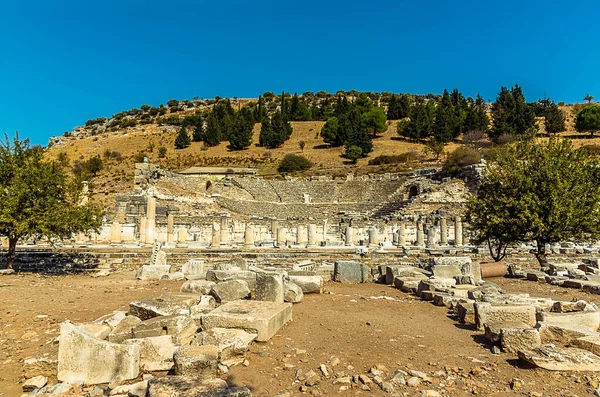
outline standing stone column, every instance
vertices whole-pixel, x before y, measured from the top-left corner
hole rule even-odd
[[[213,222],[212,227],[212,229],[211,248],[219,248],[220,244],[220,233],[218,229],[219,227],[216,222]]]
[[[221,217],[220,222],[220,244],[223,245],[228,245],[229,239],[228,219],[225,217]]]
[[[156,198],[152,196],[147,198],[146,218],[147,216],[146,231],[146,244],[154,244],[155,238],[155,228],[156,206]]]
[[[447,245],[448,243],[448,237],[447,232],[448,234],[447,225],[447,220],[445,216],[442,216],[440,220],[440,241],[441,245]]]
[[[352,245],[354,241],[354,230],[352,226],[348,226],[346,229],[345,234],[345,245],[348,246]]]
[[[277,245],[279,248],[283,248],[286,246],[287,238],[287,228],[278,228],[277,231]]]
[[[416,246],[421,247],[425,246],[424,245],[424,236],[423,223],[421,219],[419,219],[416,224],[417,229],[416,232]]]
[[[308,248],[312,248],[317,246],[317,225],[313,223],[312,223],[308,225]]]
[[[455,231],[455,246],[458,247],[462,247],[463,245],[463,231],[461,218],[462,217],[459,216],[455,217],[454,233]]]
[[[273,240],[277,239],[278,233],[278,221],[276,220],[272,220],[271,223],[271,237]]]
[[[326,246],[327,243],[328,227],[328,219],[325,219],[324,221],[323,228],[323,232],[322,234],[323,236],[322,240]]]
[[[401,222],[399,226],[398,233],[398,245],[402,247],[406,245],[406,226],[405,222]]]
[[[140,217],[139,230],[139,240],[140,244],[142,244],[146,242],[146,234],[147,222],[147,218],[145,217]]]
[[[250,223],[246,223],[245,229],[244,240],[244,245],[246,249],[250,249],[254,248],[254,227]]]
[[[369,237],[369,246],[376,247],[379,245],[379,236],[378,231],[376,226],[374,226],[370,228],[368,233]]]
[[[122,242],[121,237],[121,232],[122,228],[120,223],[116,222],[111,223],[110,232],[110,243],[113,244],[119,244]]]
[[[170,243],[174,242],[175,238],[174,233],[174,215],[169,213],[167,216],[167,242]]]

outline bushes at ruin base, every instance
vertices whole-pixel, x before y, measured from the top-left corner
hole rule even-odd
[[[281,161],[278,167],[278,172],[291,172],[302,171],[307,170],[312,167],[312,163],[305,157],[300,155],[288,154]]]
[[[481,152],[469,147],[459,147],[453,152],[449,154],[445,162],[443,167],[443,171],[449,175],[455,176],[460,172],[463,167],[470,165],[479,163],[481,159]]]

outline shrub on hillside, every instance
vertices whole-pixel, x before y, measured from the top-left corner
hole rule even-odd
[[[444,164],[443,169],[446,173],[450,175],[455,176],[459,174],[463,167],[470,165],[479,163],[481,159],[481,153],[473,148],[463,146],[458,148],[453,152],[449,154]]]
[[[167,149],[166,147],[162,146],[160,146],[158,150],[158,152],[159,158],[163,158],[166,157]]]
[[[143,163],[145,158],[147,157],[147,154],[143,152],[139,152],[134,155],[134,162],[137,163]]]
[[[403,153],[399,155],[381,155],[369,160],[368,165],[379,165],[396,164],[405,163],[411,161],[417,160],[419,157],[419,153],[412,151],[411,152]]]
[[[301,155],[287,154],[281,161],[278,167],[278,172],[290,172],[303,171],[311,168],[312,164],[308,159]]]

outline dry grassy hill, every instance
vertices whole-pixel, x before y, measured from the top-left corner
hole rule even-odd
[[[387,172],[402,171],[432,166],[437,164],[435,159],[424,153],[425,145],[401,139],[396,132],[396,121],[390,121],[388,130],[373,141],[374,150],[368,158],[359,160],[357,165],[351,165],[341,156],[343,148],[327,148],[319,136],[323,122],[292,122],[293,132],[291,138],[279,149],[268,149],[257,146],[260,124],[255,125],[254,130],[253,143],[249,149],[242,151],[232,151],[228,149],[228,143],[224,142],[215,147],[204,147],[203,143],[194,142],[186,149],[176,150],[173,143],[180,127],[150,124],[94,135],[84,133],[67,139],[49,149],[48,154],[49,158],[56,158],[61,153],[65,153],[71,164],[78,159],[82,161],[94,156],[101,156],[104,160],[104,168],[94,180],[92,199],[105,206],[112,206],[115,194],[128,192],[133,186],[133,166],[136,156],[143,152],[148,158],[150,162],[158,164],[167,169],[178,170],[194,165],[203,166],[245,166],[258,167],[263,176],[274,176],[279,162],[287,153],[302,154],[313,162],[314,166],[308,173],[314,175],[324,174],[337,175],[344,175],[350,172],[361,174],[372,172]],[[573,126],[574,118],[570,106],[562,108],[567,114],[567,131],[561,135],[573,138],[578,146],[586,144],[600,144],[600,138],[592,138],[575,132]],[[384,165],[380,166],[368,165],[369,160],[380,155],[398,155],[409,152],[411,161],[395,165]],[[446,153],[451,152],[461,145],[459,140],[446,146]],[[121,159],[106,158],[107,152],[119,152]],[[167,152],[164,158],[160,158],[158,153],[161,146],[166,148]],[[543,119],[539,119],[540,135],[544,135]],[[304,151],[300,149],[300,141],[305,142]]]

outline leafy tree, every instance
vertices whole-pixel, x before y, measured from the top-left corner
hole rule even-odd
[[[204,140],[204,124],[202,123],[198,123],[200,124],[195,125],[192,135],[192,141],[195,142],[199,142]]]
[[[274,114],[271,120],[263,121],[259,137],[259,145],[271,149],[280,147],[291,136],[292,130],[291,124],[284,117],[281,111]]]
[[[306,145],[306,142],[302,140],[298,142],[298,146],[303,153],[304,151],[304,149]]]
[[[362,149],[357,146],[353,145],[346,148],[344,155],[347,159],[351,160],[352,164],[356,164],[358,159],[363,155]]]
[[[568,239],[597,239],[600,235],[600,163],[596,156],[587,151],[575,149],[569,140],[553,138],[548,141],[538,143],[534,140],[521,140],[499,152],[487,167],[477,193],[468,203],[467,218],[476,243],[487,242],[495,259],[501,260],[508,244],[520,242],[535,241],[537,246],[536,257],[542,267],[547,267],[546,245]]]
[[[368,130],[360,115],[359,111],[355,109],[348,114],[348,120],[351,127],[347,138],[345,142],[345,147],[346,155],[350,147],[355,146],[361,148],[363,158],[373,151],[372,138],[368,131]]]
[[[424,139],[432,135],[435,113],[435,106],[432,100],[425,101],[423,98],[418,98],[416,102],[411,107],[410,116],[410,120],[407,124],[402,126],[403,128],[399,128],[398,131],[402,133],[403,136],[418,140]]]
[[[290,106],[290,120],[295,121],[310,121],[312,118],[311,110],[304,101],[305,100],[300,99],[298,95],[294,94],[291,101]]]
[[[222,138],[221,126],[214,112],[212,112],[207,116],[206,125],[206,129],[204,135],[204,142],[209,146],[217,146],[221,142]]]
[[[191,145],[191,140],[189,134],[188,134],[185,126],[182,126],[180,130],[178,135],[175,140],[174,145],[176,149],[182,149],[187,147]]]
[[[530,105],[526,103],[520,86],[516,85],[509,91],[506,87],[502,87],[496,101],[492,105],[492,127],[490,135],[494,140],[503,135],[523,135],[536,127],[534,110]]]
[[[584,100],[588,102],[588,103],[592,103],[593,99],[594,101],[594,96],[591,95],[586,93],[585,97],[584,95]]]
[[[172,99],[167,102],[167,106],[171,107],[169,108],[177,107],[179,105],[179,101],[175,99]]]
[[[575,120],[575,127],[577,131],[582,132],[589,132],[593,136],[596,131],[600,130],[600,105],[591,105],[587,106],[578,113]]]
[[[103,163],[102,159],[98,156],[95,156],[90,158],[86,161],[82,163],[83,170],[85,171],[88,176],[95,177],[103,168]]]
[[[83,184],[69,178],[59,165],[44,160],[44,150],[39,146],[30,146],[28,139],[21,141],[17,135],[11,143],[9,138],[5,135],[5,141],[0,144],[0,216],[0,236],[8,237],[7,267],[13,268],[16,257],[16,247],[19,240],[30,238],[70,238],[73,234],[99,228],[101,221],[101,212],[87,204],[80,205]]]
[[[446,142],[435,140],[430,140],[425,143],[425,148],[424,150],[426,154],[431,154],[436,157],[434,158],[439,161],[440,156],[444,153],[445,143]]]
[[[235,150],[243,150],[248,148],[252,141],[254,118],[249,108],[243,107],[236,115],[232,130],[229,136],[230,149]]]
[[[565,131],[565,117],[564,112],[562,112],[554,102],[549,102],[545,107],[544,115],[545,119],[545,128],[548,133],[557,133]]]
[[[459,128],[457,125],[459,121],[456,116],[455,107],[447,90],[444,90],[442,98],[435,111],[435,121],[433,124],[433,129],[432,134],[436,141],[443,142],[450,142],[455,136],[456,132]]]
[[[363,114],[371,110],[374,105],[373,104],[373,103],[366,93],[360,93],[356,99],[354,103],[354,107],[358,110],[360,114]]]
[[[385,112],[383,108],[377,107],[371,107],[368,111],[364,112],[361,116],[362,122],[365,126],[369,134],[370,134],[374,137],[379,133],[387,131],[388,127]]]
[[[399,96],[395,94],[391,94],[390,100],[388,104],[387,119],[390,120],[400,120],[404,118],[409,117],[410,111],[410,96],[406,94],[403,94]]]
[[[151,108],[151,106],[146,104],[144,104],[139,108],[144,112],[148,112]]]
[[[465,121],[464,126],[464,132],[475,131],[488,131],[490,121],[486,109],[486,105],[484,100],[482,96],[478,94],[474,102],[471,97],[467,108]]]
[[[285,172],[290,172],[303,171],[308,169],[312,167],[312,163],[308,159],[301,155],[287,154],[281,161],[278,167],[278,172],[282,173]]]
[[[322,128],[321,127],[320,135],[323,139],[325,143],[327,143],[335,147],[343,145],[343,140],[340,139],[340,135],[338,134],[339,128],[339,123],[338,118],[334,116],[329,118]]]
[[[167,153],[167,148],[163,146],[161,146],[158,148],[158,152],[159,158],[165,158]]]

